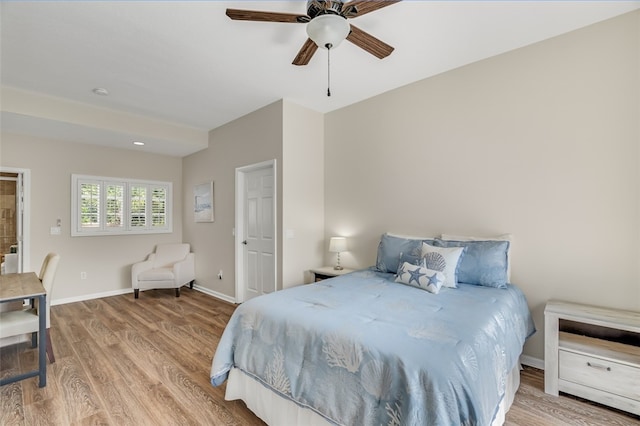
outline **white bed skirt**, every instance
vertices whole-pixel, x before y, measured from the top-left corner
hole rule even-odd
[[[331,424],[325,419],[310,408],[302,407],[270,390],[238,369],[232,368],[228,376],[225,399],[230,400],[242,399],[249,409],[270,426],[326,426]],[[504,424],[506,414],[511,406],[520,383],[520,364],[516,365],[507,378],[505,396],[500,403],[497,414],[491,426],[498,426]]]

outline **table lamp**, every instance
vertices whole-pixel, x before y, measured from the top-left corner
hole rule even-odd
[[[334,270],[341,270],[344,268],[340,264],[340,253],[346,251],[347,251],[347,241],[345,237],[331,237],[329,247],[329,251],[333,253],[337,253],[337,262],[335,267],[334,265]]]

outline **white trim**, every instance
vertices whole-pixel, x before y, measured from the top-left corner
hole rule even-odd
[[[238,303],[244,300],[244,287],[241,287],[239,283],[244,282],[244,251],[241,246],[243,231],[244,204],[245,172],[241,171],[241,168],[236,168],[235,175],[235,209],[236,213],[234,230],[235,238],[234,244],[235,246],[235,293],[234,302]]]
[[[273,172],[274,186],[274,191],[273,195],[274,199],[273,207],[274,233],[274,281],[276,285],[275,291],[278,289],[277,281],[278,273],[278,192],[277,167],[277,160],[274,159],[250,165],[236,168],[235,175],[235,203],[236,207],[235,228],[235,293],[235,300],[231,303],[240,303],[245,300],[244,287],[240,285],[245,282],[244,275],[245,251],[242,245],[244,239],[245,183],[245,175],[250,172],[262,169],[271,168]]]
[[[234,297],[221,293],[218,292],[198,285],[194,285],[194,290],[197,290],[208,295],[229,303],[234,304],[236,304]]]
[[[135,235],[169,233],[173,233],[173,182],[147,180],[71,174],[71,237],[118,235]],[[81,186],[86,183],[96,185],[101,188],[100,193],[99,226],[95,228],[82,228],[81,223],[81,216],[80,212],[81,202]],[[105,188],[108,185],[114,185],[121,186],[123,191],[123,224],[119,227],[110,228],[106,226],[107,192]],[[146,188],[146,202],[145,206],[147,221],[143,227],[132,226],[131,197],[131,191],[133,186],[141,186]],[[154,227],[152,219],[152,199],[153,188],[161,188],[166,191],[165,208],[165,225],[161,227]]]
[[[79,302],[83,301],[115,296],[126,294],[133,293],[133,288],[129,288],[125,289],[122,289],[99,293],[89,294],[75,297],[51,300],[51,306],[61,305],[71,303]],[[229,303],[235,304],[234,298],[230,296],[209,289],[195,284],[193,289]]]
[[[520,362],[525,365],[542,370],[544,370],[544,361],[541,359],[527,355],[521,355],[520,358]]]
[[[97,299],[114,296],[130,293],[134,293],[132,288],[128,288],[126,289],[122,289],[99,293],[95,293],[79,296],[61,299],[51,300],[51,306],[60,305],[71,303],[79,302],[89,300]]]

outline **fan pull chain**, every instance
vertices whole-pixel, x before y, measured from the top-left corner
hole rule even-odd
[[[330,53],[332,45],[331,43],[327,43],[326,45],[328,54],[328,67],[327,78],[328,82],[327,95],[329,97],[331,96],[330,87]]]

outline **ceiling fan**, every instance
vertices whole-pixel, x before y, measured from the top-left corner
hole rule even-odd
[[[347,19],[355,18],[401,1],[402,0],[353,0],[346,3],[342,0],[307,0],[307,14],[300,14],[230,9],[226,9],[226,15],[235,20],[242,20],[268,22],[299,23],[306,23],[308,38],[293,61],[294,65],[307,65],[318,48],[332,49],[336,47],[345,39],[375,56],[381,59],[391,54],[394,48],[355,26],[348,23]]]

